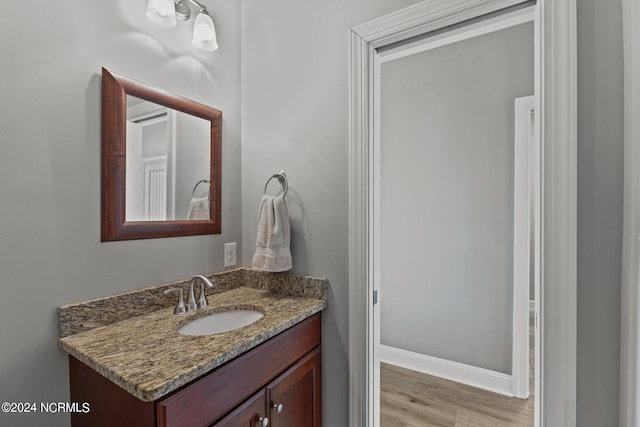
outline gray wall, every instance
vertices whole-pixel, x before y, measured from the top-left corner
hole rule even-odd
[[[381,344],[504,373],[511,374],[512,344],[514,217],[514,99],[534,94],[533,24],[529,23],[494,32],[384,63],[381,67],[381,148],[380,243],[381,281],[380,286]]]
[[[2,151],[0,158],[0,365],[0,402],[68,402],[67,354],[57,347],[57,306],[68,303],[223,269],[223,243],[241,239],[240,206],[240,6],[237,2],[207,1],[212,7],[221,48],[215,54],[201,53],[191,46],[189,24],[173,30],[156,29],[145,17],[146,1],[91,1],[81,2],[0,3],[0,14],[8,18],[0,27],[2,62],[0,85],[0,136]],[[100,243],[100,74],[102,66],[222,110],[224,114],[223,135],[224,177],[222,235]],[[30,414],[17,416],[0,414],[0,426],[69,425],[69,415]]]
[[[623,172],[623,98],[622,27],[621,3],[617,1],[577,0],[578,31],[578,210],[578,301],[577,422],[580,427],[618,426],[620,351],[620,316]]]
[[[175,183],[175,220],[183,220],[187,218],[194,187],[200,180],[209,178],[210,164],[210,123],[200,118],[179,113],[177,121],[177,145],[175,167],[176,178]],[[207,183],[198,184],[194,197],[205,197],[209,189]],[[236,195],[232,198],[238,200]]]
[[[348,426],[348,304],[348,250],[349,36],[350,28],[414,3],[414,0],[330,0],[326,1],[304,0],[243,0],[242,5],[242,170],[243,264],[249,266],[254,252],[258,204],[266,181],[273,172],[283,169],[289,176],[289,192],[286,199],[291,219],[291,244],[294,272],[326,277],[330,282],[328,308],[323,313],[323,425],[330,427]]]

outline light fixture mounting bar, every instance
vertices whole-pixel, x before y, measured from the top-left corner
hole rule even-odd
[[[199,12],[203,12],[207,13],[207,11],[206,7],[202,4],[195,0],[187,0],[191,3],[200,9]]]

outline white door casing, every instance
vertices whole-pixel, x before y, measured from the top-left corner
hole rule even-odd
[[[624,79],[624,186],[623,252],[622,265],[621,326],[620,418],[620,427],[640,427],[640,370],[638,364],[640,356],[640,182],[640,42],[637,29],[640,24],[640,6],[636,0],[622,0],[623,15]]]

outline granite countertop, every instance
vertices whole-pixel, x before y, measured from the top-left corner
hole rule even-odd
[[[319,293],[300,296],[300,292],[295,289],[296,276],[289,276],[284,281],[289,283],[283,291],[283,278],[269,272],[270,276],[260,276],[261,280],[247,282],[252,287],[237,285],[241,281],[229,280],[222,291],[208,295],[209,306],[186,314],[174,315],[172,306],[121,320],[116,320],[103,326],[98,322],[82,317],[83,328],[69,328],[67,324],[74,322],[73,313],[90,306],[93,311],[100,311],[95,300],[61,307],[59,316],[61,336],[58,344],[67,352],[143,401],[154,401],[234,358],[305,319],[326,308],[326,281],[320,279]],[[249,325],[229,332],[206,336],[189,336],[180,334],[176,331],[186,323],[212,313],[232,309],[253,309],[264,313],[264,317]],[[176,283],[151,288],[154,294]],[[256,275],[256,272],[236,271],[235,274]],[[308,283],[308,277],[298,276]]]

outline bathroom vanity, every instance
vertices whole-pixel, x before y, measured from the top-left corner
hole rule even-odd
[[[217,278],[219,286],[208,295],[211,304],[200,312],[173,315],[174,298],[156,300],[149,303],[156,308],[159,303],[168,307],[110,323],[112,315],[122,316],[112,305],[137,306],[130,301],[149,301],[144,295],[159,298],[165,288],[184,286],[184,283],[173,283],[121,295],[117,303],[106,298],[60,307],[60,346],[69,353],[70,402],[89,402],[90,412],[71,414],[73,426],[295,426],[321,426],[321,310],[326,307],[326,280],[271,273],[254,280],[258,272],[240,269],[209,277]],[[228,332],[205,336],[187,336],[176,332],[182,325],[210,313],[239,308],[250,308],[265,313],[263,318],[247,326]],[[102,306],[111,306],[102,310],[103,315],[90,315]]]

